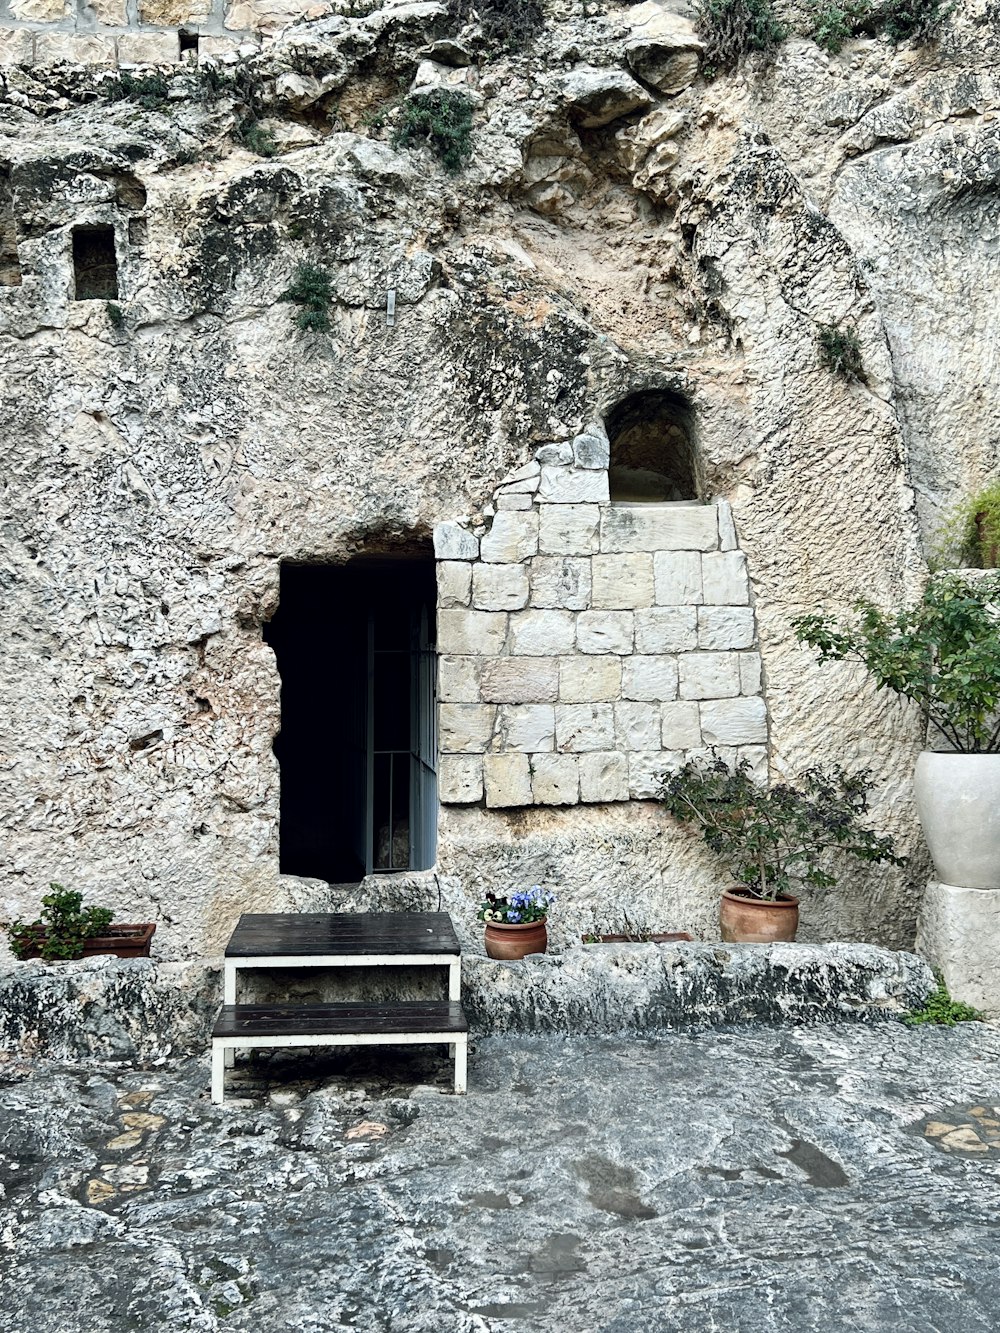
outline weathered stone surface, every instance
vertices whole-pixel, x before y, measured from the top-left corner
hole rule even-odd
[[[580,613],[577,618],[577,646],[582,653],[606,654],[610,653],[623,654],[632,652],[634,637],[634,614],[629,611],[589,611]]]
[[[754,612],[748,607],[720,606],[703,606],[698,608],[698,647],[705,650],[717,650],[748,649],[753,647],[755,636]]]
[[[199,23],[206,19],[210,11],[210,0],[138,0],[138,13],[141,22],[150,26],[179,27],[187,23]],[[250,28],[257,25],[249,22],[233,26]]]
[[[114,38],[96,35],[41,31],[35,37],[35,63],[40,66],[66,62],[77,64],[106,65],[113,66],[116,62],[116,44]]]
[[[954,999],[973,1006],[991,1016],[1000,1015],[1000,963],[996,944],[1000,936],[1000,890],[969,889],[945,884],[933,880],[928,883],[918,920],[917,948],[942,974],[949,993]]]
[[[604,751],[612,749],[615,744],[614,708],[608,703],[591,703],[587,704],[559,704],[555,710],[556,732],[556,747],[560,752]]]
[[[703,742],[700,723],[699,706],[693,702],[669,702],[661,705],[661,726],[662,744],[665,749],[676,750],[685,750],[699,747]]]
[[[553,504],[584,504],[590,502],[607,504],[609,499],[607,472],[557,466],[543,466],[538,498]]]
[[[540,512],[539,552],[544,555],[587,555],[599,550],[599,532],[600,510],[596,504],[560,505],[543,506]]]
[[[749,600],[749,585],[745,553],[736,550],[727,552],[707,553],[702,557],[702,577],[705,603],[735,606],[746,606]]]
[[[492,738],[497,709],[492,706],[460,703],[442,703],[439,708],[439,745],[442,753],[453,753],[484,752]]]
[[[67,0],[10,0],[9,9],[13,17],[24,22],[52,22],[66,17],[69,11]]]
[[[678,658],[680,675],[679,692],[682,699],[709,699],[730,697],[740,694],[740,676],[738,654],[698,652],[683,654]]]
[[[575,804],[579,798],[579,773],[577,756],[572,754],[539,754],[531,757],[531,786],[534,803],[541,805],[560,805]]]
[[[649,752],[635,751],[628,754],[630,795],[634,800],[651,800],[659,798],[665,774],[676,765],[669,754],[654,748]]]
[[[503,750],[513,750],[521,752],[550,751],[555,748],[555,711],[552,705],[540,704],[511,704],[499,706],[493,748]]]
[[[486,798],[487,807],[499,807],[510,808],[532,804],[529,757],[525,754],[515,753],[487,754],[484,758]]]
[[[489,611],[518,610],[527,606],[529,595],[529,584],[527,570],[519,565],[504,565],[476,564],[473,571],[472,584],[472,603],[475,608]]]
[[[531,567],[531,605],[543,608],[586,609],[591,603],[591,561],[577,557],[554,557],[540,556],[533,561]]]
[[[0,34],[0,66],[15,65],[26,65],[31,64],[33,57],[33,35],[30,29],[5,29]]]
[[[125,26],[128,21],[128,5],[127,0],[91,0],[90,8],[92,8],[95,17],[100,24],[110,26]],[[119,60],[122,60],[122,48],[119,40]],[[176,54],[173,58],[177,58]]]
[[[580,786],[580,800],[585,803],[620,802],[629,800],[628,770],[627,755],[615,752],[589,752],[580,755],[579,764]]]
[[[438,774],[438,795],[442,802],[460,804],[476,803],[483,799],[484,787],[484,761],[482,756],[470,754],[442,754],[439,761]]]
[[[439,561],[436,567],[438,606],[443,609],[469,606],[471,597],[472,563],[456,561]]]
[[[508,657],[483,663],[481,671],[481,696],[484,701],[502,703],[553,703],[559,696],[559,664],[555,659],[534,657]]]
[[[574,647],[575,617],[571,612],[556,610],[527,610],[511,616],[510,639],[511,654],[536,655],[557,655],[572,652]]]
[[[561,92],[572,114],[584,128],[599,128],[637,109],[650,106],[653,98],[623,70],[595,68],[583,66],[575,69],[561,80]]]
[[[482,539],[480,545],[482,561],[511,564],[519,562],[536,553],[538,546],[538,514],[534,511],[520,513],[500,512],[494,518],[490,530]]]
[[[622,690],[623,698],[629,700],[668,701],[676,698],[678,687],[678,658],[668,656],[648,656],[636,654],[623,662]]]
[[[739,661],[740,683],[740,692],[745,695],[760,694],[762,687],[762,665],[760,653],[741,653]]]
[[[493,667],[494,663],[481,663],[474,657],[440,655],[438,659],[438,695],[440,700],[447,702],[458,702],[475,703],[481,698],[487,702],[495,701],[490,694],[484,692],[480,695],[480,669],[484,674]]]
[[[642,751],[651,752],[659,749],[661,744],[661,713],[659,704],[648,702],[617,702],[614,708],[617,747],[625,751]]]
[[[479,558],[480,552],[479,538],[455,522],[444,522],[436,525],[433,534],[434,552],[436,559],[444,561],[463,560],[475,560]]]
[[[653,569],[652,555],[647,554],[615,555],[595,555],[592,559],[592,605],[594,609],[604,608],[617,610],[651,606],[654,598]]]
[[[438,616],[438,647],[440,652],[447,654],[497,656],[503,649],[507,632],[507,614],[472,610],[442,610]]]
[[[749,745],[767,743],[766,709],[763,699],[742,697],[704,702],[699,706],[702,737],[707,745]]]
[[[635,646],[637,652],[647,654],[671,653],[693,649],[698,646],[698,610],[694,607],[679,607],[669,606],[636,611],[635,623]]]
[[[718,544],[718,528],[715,506],[666,504],[612,507],[603,511],[601,517],[600,548],[602,552],[619,552],[640,551],[655,552],[685,550],[696,551],[714,551]]]
[[[694,606],[704,601],[702,578],[702,556],[699,552],[679,551],[675,552],[657,552],[654,556],[655,599],[658,605]]]
[[[117,51],[119,65],[133,65],[169,63],[180,59],[179,40],[176,33],[124,33],[118,37]],[[124,4],[122,18],[103,21],[124,22]]]
[[[575,437],[572,443],[573,461],[578,468],[593,469],[606,469],[609,463],[610,447],[606,432],[599,435],[587,433]]]
[[[600,657],[589,655],[559,658],[559,701],[566,703],[578,703],[608,701],[618,699],[621,688],[621,659],[616,656]]]

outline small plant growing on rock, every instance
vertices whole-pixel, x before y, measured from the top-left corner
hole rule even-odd
[[[822,0],[815,8],[810,35],[819,46],[831,54],[838,54],[849,39],[857,34],[870,19],[871,7],[867,0],[847,0],[843,4],[837,0]]]
[[[699,0],[696,26],[705,43],[704,65],[714,73],[732,68],[753,51],[771,55],[787,35],[787,30],[779,21],[770,0]]]
[[[69,890],[57,883],[50,883],[50,893],[42,897],[42,915],[32,923],[14,922],[4,926],[9,938],[11,950],[16,958],[21,959],[37,954],[49,961],[81,958],[86,940],[105,933],[111,923],[114,913],[109,909],[82,905],[82,895],[79,891]],[[38,948],[39,939],[44,940]]]
[[[954,3],[946,3],[942,0],[887,0],[876,12],[875,19],[878,27],[893,44],[897,45],[906,40],[912,39],[918,42],[927,42],[933,40],[944,21],[954,8]]]
[[[970,1005],[952,999],[940,973],[936,971],[935,976],[937,984],[935,989],[928,997],[923,1007],[912,1011],[903,1017],[903,1022],[909,1025],[931,1024],[953,1028],[958,1022],[983,1021],[983,1014]]]
[[[278,151],[277,145],[270,131],[261,126],[254,117],[248,117],[239,122],[233,132],[233,138],[236,143],[258,156],[267,158],[276,156]]]
[[[392,145],[406,147],[421,143],[427,144],[450,174],[458,172],[472,156],[472,107],[468,98],[458,91],[449,89],[435,89],[425,95],[411,98],[403,105],[401,122],[393,134]]]
[[[550,907],[556,903],[556,895],[536,885],[525,891],[519,891],[503,896],[487,893],[479,908],[478,919],[487,923],[493,922],[505,924],[528,924],[546,920]]]
[[[134,101],[146,110],[160,110],[169,102],[170,84],[163,74],[157,73],[142,75],[134,75],[126,70],[121,70],[116,80],[109,80],[102,85],[101,91],[108,101],[115,102],[126,100]]]
[[[842,623],[824,613],[796,617],[793,622],[798,639],[819,651],[819,661],[854,661],[863,664],[881,689],[889,689],[918,704],[949,747],[961,753],[1000,753],[1000,575],[970,581],[953,574],[938,574],[930,580],[916,605],[889,614],[865,600],[856,605],[853,615]]]
[[[890,837],[877,834],[860,822],[868,809],[869,773],[847,774],[841,767],[808,769],[796,785],[782,783],[766,786],[757,782],[746,759],[731,767],[719,757],[709,761],[690,761],[664,781],[661,800],[675,820],[698,827],[708,847],[726,863],[727,868],[745,895],[770,902],[788,896],[795,882],[828,889],[838,881],[827,865],[830,852],[841,851],[863,862],[903,864]]]
[[[296,326],[303,331],[328,332],[330,328],[329,311],[333,300],[332,279],[324,269],[304,261],[298,264],[292,284],[278,299],[283,302],[292,302],[299,308],[292,313]]]
[[[478,20],[486,47],[491,51],[512,53],[522,50],[545,27],[545,15],[539,0],[449,0],[448,9],[449,15],[461,23]]]
[[[1000,481],[996,481],[955,508],[938,533],[933,558],[934,567],[960,566],[984,569],[1000,568]]]
[[[124,330],[126,322],[124,313],[119,305],[115,302],[110,301],[106,303],[106,310],[110,324],[117,331]]]
[[[859,339],[856,331],[850,328],[843,329],[834,325],[824,325],[819,328],[817,339],[822,364],[832,373],[848,380],[862,380],[864,376],[864,369]]]

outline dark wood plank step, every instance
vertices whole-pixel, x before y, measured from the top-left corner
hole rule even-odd
[[[225,950],[226,957],[391,955],[396,954],[460,954],[460,946],[449,914],[444,912],[385,912],[381,913],[290,913],[242,915]]]
[[[313,1005],[224,1005],[213,1029],[213,1037],[281,1036],[440,1033],[467,1033],[468,1025],[461,1004],[457,1002],[414,1002],[373,1005],[350,1003],[333,1003]]]

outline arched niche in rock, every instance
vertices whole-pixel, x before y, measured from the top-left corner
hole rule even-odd
[[[668,391],[650,390],[633,393],[614,406],[606,416],[606,427],[610,443],[609,485],[611,503],[655,503],[698,500],[700,496],[698,461],[693,435],[693,413],[690,403],[681,395]]]

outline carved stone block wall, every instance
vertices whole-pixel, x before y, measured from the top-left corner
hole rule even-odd
[[[498,487],[492,524],[480,534],[454,522],[435,528],[438,589],[440,799],[446,803],[507,807],[626,801],[654,797],[664,772],[711,748],[729,760],[746,757],[757,771],[767,768],[767,720],[748,573],[727,502],[613,505],[608,498],[608,443],[595,430],[568,444],[546,445]]]

